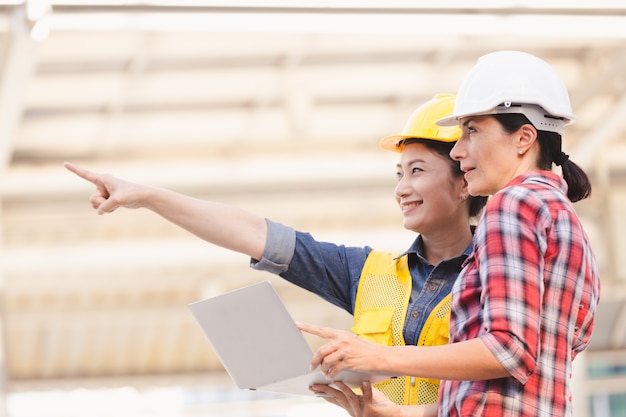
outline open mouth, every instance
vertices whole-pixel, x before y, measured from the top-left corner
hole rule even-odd
[[[401,209],[403,213],[411,210],[417,207],[422,206],[420,205],[424,202],[420,201],[415,201],[417,202],[413,202],[405,203],[401,204]]]

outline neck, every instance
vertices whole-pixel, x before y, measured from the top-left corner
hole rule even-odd
[[[445,231],[438,231],[436,234],[422,235],[424,255],[427,260],[433,265],[437,265],[444,260],[459,256],[463,253],[472,240],[472,235],[470,227],[466,218],[465,223],[465,227],[450,228]]]

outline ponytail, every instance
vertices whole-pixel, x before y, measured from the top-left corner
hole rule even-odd
[[[591,194],[592,188],[588,176],[577,164],[570,160],[568,155],[561,150],[561,137],[558,133],[543,131],[538,131],[538,141],[540,148],[540,152],[538,164],[541,169],[551,170],[553,163],[561,167],[563,178],[568,185],[567,195],[571,202],[576,202],[589,197]]]
[[[568,159],[561,167],[564,180],[568,183],[568,191],[567,196],[572,202],[576,202],[586,198],[590,197],[592,189],[589,179],[585,172],[575,163]]]

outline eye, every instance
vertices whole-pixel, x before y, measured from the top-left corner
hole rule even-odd
[[[462,131],[464,136],[468,136],[472,134],[477,132],[476,128],[473,125],[473,121],[471,120],[466,121],[468,122],[463,123],[462,127]]]
[[[424,170],[418,167],[413,167],[411,170],[411,171],[413,174],[423,172]]]
[[[403,175],[403,173],[399,171],[397,171],[396,174],[398,180],[402,179]]]

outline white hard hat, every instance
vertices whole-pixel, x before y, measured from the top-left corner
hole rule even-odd
[[[438,121],[438,125],[445,126],[457,124],[459,119],[472,115],[511,113],[523,113],[529,119],[536,129],[554,132],[563,135],[564,126],[575,122],[575,116],[572,111],[568,93],[563,81],[556,71],[547,63],[534,55],[517,51],[498,51],[481,56],[466,76],[459,88],[453,114]]]

